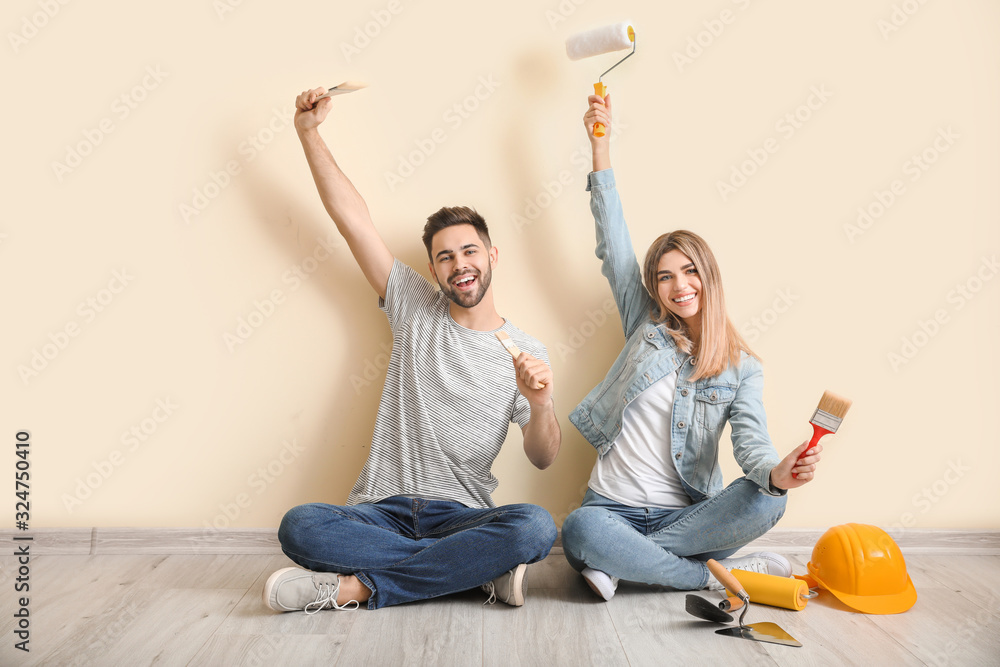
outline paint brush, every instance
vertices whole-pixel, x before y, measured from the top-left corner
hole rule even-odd
[[[810,421],[813,427],[813,436],[808,446],[799,457],[800,461],[812,447],[816,445],[821,438],[828,434],[836,433],[852,404],[851,400],[842,397],[829,391],[825,391],[820,400],[818,407]],[[797,479],[797,474],[792,475]]]
[[[512,358],[516,361],[520,355],[521,351],[514,341],[510,337],[505,331],[497,331],[495,334],[496,338],[501,342],[506,350],[511,354]],[[539,382],[537,386],[533,389],[539,389],[544,388],[545,384]]]
[[[367,87],[366,83],[359,81],[347,81],[329,88],[327,92],[316,99],[317,103],[321,99],[334,96],[335,95],[353,92]]]

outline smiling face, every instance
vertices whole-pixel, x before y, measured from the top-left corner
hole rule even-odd
[[[473,226],[468,224],[459,224],[447,227],[435,233],[431,241],[431,258],[430,269],[442,290],[451,301],[464,308],[473,308],[481,302],[490,286],[492,278],[492,269],[496,262],[497,252],[495,248],[489,248]]]
[[[690,325],[694,322],[700,320],[702,297],[702,284],[697,270],[692,260],[679,250],[673,249],[661,256],[657,268],[656,278],[657,292],[660,300],[670,312]]]

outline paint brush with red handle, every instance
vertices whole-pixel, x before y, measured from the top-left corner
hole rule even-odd
[[[813,427],[813,436],[808,446],[799,457],[800,461],[812,447],[816,445],[821,438],[828,434],[836,433],[852,404],[851,400],[842,397],[829,391],[825,391],[813,416],[810,421]],[[797,479],[797,473],[792,475]]]

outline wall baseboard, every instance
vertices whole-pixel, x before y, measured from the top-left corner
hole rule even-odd
[[[31,555],[197,555],[238,554],[281,555],[276,528],[214,529],[180,528],[37,528],[26,533],[8,530],[0,531],[0,536],[5,543],[12,543],[14,538],[31,537]],[[941,530],[921,529],[891,535],[906,555],[912,553],[970,555],[1000,555],[1000,531]],[[814,545],[826,529],[775,529],[747,546],[745,550],[773,550],[788,554],[810,554]],[[560,536],[556,543],[557,552],[562,553]]]

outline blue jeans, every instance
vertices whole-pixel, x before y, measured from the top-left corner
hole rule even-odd
[[[622,505],[588,489],[581,507],[567,516],[562,529],[564,552],[571,566],[578,571],[590,567],[627,581],[668,586],[681,590],[696,590],[706,587],[710,576],[705,560],[726,558],[773,527],[784,513],[786,496],[764,495],[756,483],[740,477],[712,498],[681,509],[639,508]]]
[[[488,582],[519,564],[539,561],[549,553],[558,533],[551,515],[541,507],[529,504],[518,504],[484,509],[470,508],[456,502],[394,496],[378,502],[344,506],[316,503],[297,506],[285,514],[279,527],[278,536],[283,552],[298,565],[313,571],[353,574],[373,592],[367,606],[371,609],[444,595],[473,588]]]

